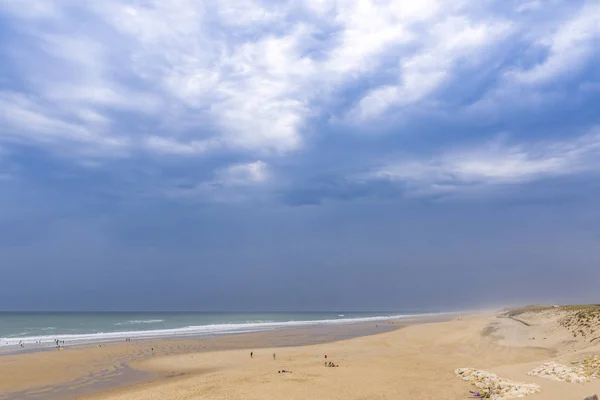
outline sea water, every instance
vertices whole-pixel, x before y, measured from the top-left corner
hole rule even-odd
[[[428,315],[407,312],[387,313],[343,312],[243,313],[182,312],[59,312],[0,312],[0,350],[19,349],[39,349],[55,346],[55,340],[65,341],[64,345],[74,345],[124,340],[126,338],[137,339],[200,336],[264,331],[316,325],[351,323],[357,322],[380,321],[422,315]]]

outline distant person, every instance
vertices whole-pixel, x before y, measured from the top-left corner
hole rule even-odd
[[[250,352],[250,357],[253,358],[253,352]]]
[[[274,352],[273,354],[273,358],[275,361],[276,357],[276,355]]]

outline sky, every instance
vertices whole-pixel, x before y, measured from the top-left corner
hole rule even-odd
[[[600,23],[600,2],[572,0],[421,0],[259,0],[197,1],[105,0],[91,3],[71,0],[1,0],[0,13],[0,310],[189,310],[240,311],[287,310],[445,310],[529,303],[600,302]]]

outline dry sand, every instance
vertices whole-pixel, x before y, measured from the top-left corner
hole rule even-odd
[[[581,384],[554,381],[526,375],[530,370],[550,360],[568,363],[589,354],[600,354],[594,330],[599,321],[587,315],[573,317],[577,311],[572,309],[538,308],[504,314],[502,319],[490,314],[458,317],[450,321],[414,325],[384,333],[328,343],[291,347],[252,348],[262,341],[244,336],[217,339],[224,349],[236,347],[244,350],[205,351],[189,341],[162,341],[154,356],[143,355],[148,344],[118,344],[105,348],[70,349],[64,352],[40,353],[0,358],[0,390],[11,391],[54,384],[68,385],[80,378],[82,370],[89,374],[87,384],[93,385],[97,375],[114,358],[112,365],[126,363],[136,370],[148,373],[142,383],[95,394],[76,397],[89,400],[204,399],[210,400],[341,399],[347,400],[426,399],[463,399],[468,397],[471,386],[454,375],[454,369],[461,367],[470,367],[486,370],[508,379],[539,384],[543,392],[526,397],[530,399],[580,399],[600,391],[600,380]],[[324,367],[325,356],[340,366],[336,368]],[[54,393],[51,385],[47,389],[48,399]],[[277,373],[283,369],[293,372],[284,374]],[[285,341],[277,341],[274,345],[286,345]],[[250,350],[254,350],[254,359],[249,357]],[[173,346],[179,346],[178,351],[173,351]],[[161,355],[170,352],[179,354]]]

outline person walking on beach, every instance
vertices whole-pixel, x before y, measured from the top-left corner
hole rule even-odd
[[[276,355],[274,352],[273,354],[273,358],[275,361],[276,357]]]
[[[253,358],[253,352],[250,352],[250,357]]]

